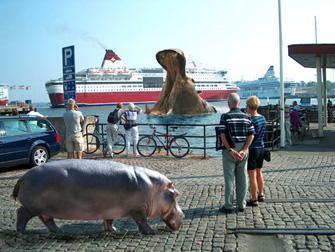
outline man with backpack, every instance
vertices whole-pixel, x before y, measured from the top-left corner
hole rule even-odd
[[[113,150],[112,152],[113,145],[117,138],[118,132],[118,125],[117,125],[121,118],[121,116],[124,112],[122,109],[123,106],[122,103],[119,103],[114,110],[115,111],[110,112],[109,117],[108,115],[107,121],[108,123],[106,128],[107,142],[107,151],[112,159],[113,157]]]

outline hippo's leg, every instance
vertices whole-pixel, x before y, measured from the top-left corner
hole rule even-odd
[[[152,235],[158,233],[154,230],[153,230],[147,222],[147,218],[142,215],[135,215],[137,216],[133,216],[133,218],[135,221],[141,233],[147,235]]]
[[[26,208],[22,206],[21,207],[17,209],[17,219],[16,228],[17,232],[24,233],[26,228],[26,226],[28,222],[31,218],[35,216],[36,215],[31,214],[29,210]]]
[[[104,220],[104,230],[106,233],[111,232],[116,232],[116,228],[112,225],[113,223],[113,219],[106,219],[108,220]]]
[[[50,232],[55,233],[63,233],[63,231],[58,227],[57,226],[55,223],[53,218],[44,216],[39,216],[40,220],[43,222]]]

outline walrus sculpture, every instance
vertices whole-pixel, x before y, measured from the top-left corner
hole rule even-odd
[[[153,115],[191,115],[205,113],[216,112],[215,107],[207,105],[207,102],[200,97],[195,88],[195,83],[193,79],[187,77],[185,73],[186,58],[181,50],[177,49],[169,49],[160,51],[155,55],[158,62],[167,72],[166,80],[161,92],[159,101],[151,109],[147,108],[147,113]]]

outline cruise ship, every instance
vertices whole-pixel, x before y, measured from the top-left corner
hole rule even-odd
[[[8,103],[8,92],[9,86],[7,85],[0,84],[0,105],[7,105]]]
[[[142,68],[138,69],[132,68],[128,68],[117,54],[112,50],[107,50],[100,68],[90,68],[76,73],[76,100],[79,106],[90,106],[109,105],[116,104],[121,102],[126,103],[130,102],[137,103],[156,103],[159,99],[161,90],[165,81],[166,73],[162,68]],[[236,92],[238,89],[236,85],[226,79],[227,71],[198,67],[194,60],[189,60],[186,66],[186,75],[195,80],[195,87],[200,96],[207,101],[223,100],[227,99],[229,93]],[[45,84],[50,100],[52,107],[64,107],[63,84],[63,78],[55,80],[50,80]]]
[[[256,80],[250,81],[239,81],[234,83],[239,87],[238,95],[239,94],[241,98],[247,98],[254,95],[260,98],[280,98],[280,83],[279,79],[275,76],[274,67],[275,66],[271,65],[263,77]],[[295,92],[298,82],[292,81],[288,81],[284,80],[284,95],[288,97],[295,95]]]

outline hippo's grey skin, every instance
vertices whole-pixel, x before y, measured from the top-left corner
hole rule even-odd
[[[180,194],[174,188],[171,181],[158,172],[141,167],[130,166],[112,161],[78,160],[61,160],[47,163],[41,166],[33,168],[18,180],[13,192],[14,199],[18,198],[22,206],[17,209],[17,231],[23,233],[29,220],[34,216],[38,216],[51,232],[61,232],[54,222],[54,218],[78,220],[92,220],[103,219],[105,226],[105,231],[110,231],[114,219],[125,217],[132,217],[143,234],[154,234],[155,232],[147,222],[147,217],[161,217],[166,224],[173,230],[179,230],[184,216],[182,211],[175,199]]]

